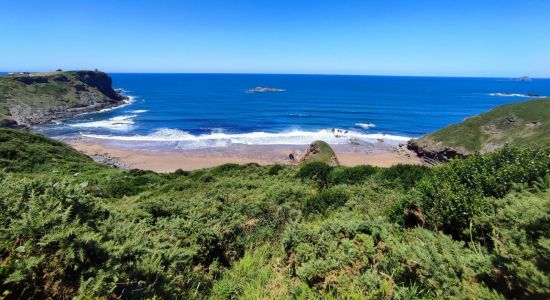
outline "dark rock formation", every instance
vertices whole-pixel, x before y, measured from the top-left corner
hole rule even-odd
[[[533,79],[528,76],[523,76],[519,78],[514,79],[516,80],[514,81],[525,81],[523,82],[529,81],[533,81],[531,80]]]
[[[113,157],[106,153],[101,154],[97,153],[90,156],[94,161],[104,165],[111,166],[116,168],[128,170],[132,168],[127,164],[120,160],[119,158]]]
[[[46,83],[48,82],[48,78],[44,77],[37,77],[25,76],[21,76],[19,77],[15,77],[14,79],[25,84],[29,84],[28,85],[36,83]]]
[[[76,78],[84,83],[89,86],[95,88],[106,96],[112,99],[117,100],[122,100],[126,98],[114,90],[112,86],[112,80],[106,73],[95,71],[75,71],[74,74]]]
[[[426,218],[424,214],[422,209],[417,207],[415,207],[404,211],[404,223],[405,227],[410,228],[418,226],[423,227],[425,227],[424,226],[426,222]]]
[[[19,125],[16,121],[9,119],[2,119],[4,120],[0,120],[0,128],[4,128],[19,129],[29,129],[28,127],[23,125]]]
[[[408,149],[416,153],[418,157],[422,158],[425,161],[430,164],[436,164],[448,161],[455,158],[463,158],[467,156],[466,154],[462,153],[450,148],[446,148],[439,150],[432,150],[422,147],[414,140],[410,140],[407,144],[407,149]]]

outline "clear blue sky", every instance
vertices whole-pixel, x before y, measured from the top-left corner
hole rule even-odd
[[[262,0],[133,1],[111,0],[34,1],[0,0],[0,70],[11,71],[96,68],[110,72],[211,72],[369,74],[467,76],[519,76],[550,77],[550,0],[478,0],[474,1],[440,0],[427,1],[407,0],[348,1]]]

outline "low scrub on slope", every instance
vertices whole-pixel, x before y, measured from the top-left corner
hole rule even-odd
[[[28,133],[0,129],[0,136],[6,137],[0,145],[0,293],[6,299],[28,298],[221,299],[497,299],[514,298],[547,299],[550,295],[550,150],[512,147],[431,168],[397,166],[387,169],[366,166],[351,168],[320,165],[305,171],[303,166],[226,165],[209,169],[161,174],[136,170],[126,171],[100,166],[62,144]]]

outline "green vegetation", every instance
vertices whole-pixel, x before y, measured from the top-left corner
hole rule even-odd
[[[304,156],[301,162],[304,163],[319,162],[323,162],[332,165],[338,165],[338,164],[335,152],[329,144],[323,141],[315,141],[311,143]]]
[[[0,122],[11,120],[21,125],[29,125],[47,122],[57,117],[64,117],[86,111],[87,107],[91,107],[95,110],[102,107],[117,104],[122,98],[114,92],[111,86],[111,79],[103,72],[79,71],[65,72],[59,71],[57,72],[18,74],[0,76]],[[68,111],[73,108],[74,112]]]
[[[550,103],[550,99],[533,100],[509,104],[498,107],[490,111],[467,119],[462,122],[439,130],[423,137],[416,141],[417,145],[429,151],[436,152],[448,148],[463,154],[483,153],[490,152],[507,144],[512,145],[528,145],[533,144],[550,145]]]
[[[516,298],[549,299],[550,292],[550,148],[506,147],[491,154],[477,155],[431,168],[398,165],[388,169],[363,166],[351,168],[330,166],[318,161],[295,167],[278,165],[268,166],[228,164],[213,168],[189,172],[181,171],[165,174],[137,170],[125,171],[99,165],[63,144],[31,133],[0,128],[0,296],[9,299],[39,298],[210,299],[493,299]]]
[[[62,171],[72,170],[76,172],[85,168],[96,169],[101,168],[99,165],[91,164],[92,160],[88,157],[82,154],[70,147],[60,142],[52,140],[40,135],[13,130],[0,130],[0,169],[9,172],[46,172],[58,169]]]

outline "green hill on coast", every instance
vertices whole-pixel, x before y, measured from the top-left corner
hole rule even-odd
[[[211,299],[491,299],[518,298],[543,299],[550,297],[550,148],[505,147],[489,154],[477,155],[432,167],[398,165],[390,168],[363,166],[349,168],[331,166],[318,160],[298,166],[227,165],[190,172],[180,171],[164,174],[138,170],[125,171],[100,165],[66,145],[35,134],[13,129],[0,129],[0,294],[5,299],[40,298]]]
[[[460,123],[441,129],[409,143],[409,147],[426,157],[441,161],[456,155],[461,156],[470,155],[477,152],[484,153],[490,152],[507,145],[550,145],[550,99],[546,98],[508,104],[496,108],[490,111],[467,119]]]
[[[0,76],[0,125],[6,126],[28,126],[47,122],[59,118],[69,117],[81,113],[90,112],[122,104],[126,98],[113,90],[111,78],[105,73],[97,71],[57,71],[42,73],[17,73]]]

